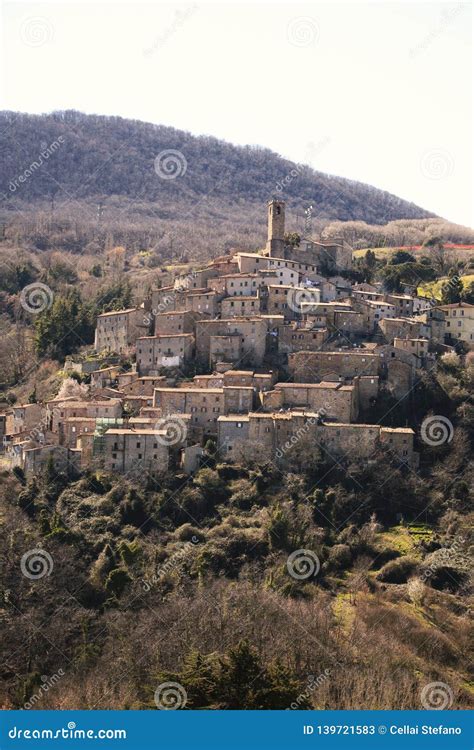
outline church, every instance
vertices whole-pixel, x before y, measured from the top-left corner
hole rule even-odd
[[[333,275],[352,268],[352,249],[343,239],[329,243],[318,241],[311,238],[301,237],[299,245],[295,247],[285,241],[285,201],[273,199],[268,202],[268,232],[265,255],[317,266],[319,272],[326,276]]]

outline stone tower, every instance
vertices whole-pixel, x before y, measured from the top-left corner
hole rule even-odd
[[[285,202],[281,200],[273,199],[268,203],[268,232],[266,249],[269,256],[284,258],[284,251],[285,243],[284,239],[285,229]]]

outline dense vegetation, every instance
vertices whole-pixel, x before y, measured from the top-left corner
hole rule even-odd
[[[119,479],[93,467],[88,472],[57,475],[50,464],[39,477],[27,480],[21,471],[0,473],[0,618],[2,625],[0,706],[24,708],[153,708],[155,687],[166,681],[178,682],[187,692],[187,708],[420,708],[420,692],[427,683],[440,681],[450,686],[454,709],[472,705],[467,660],[469,527],[472,522],[473,356],[446,355],[435,372],[424,372],[411,396],[399,404],[384,390],[369,417],[388,426],[419,425],[429,411],[451,420],[453,441],[436,448],[420,443],[420,471],[402,469],[381,452],[368,467],[356,461],[335,465],[315,447],[301,442],[286,455],[287,467],[278,469],[269,457],[249,456],[237,467],[220,462],[210,441],[200,470],[190,479],[176,468],[158,482],[139,474]],[[265,199],[294,165],[263,149],[240,149],[212,139],[129,121],[64,113],[42,117],[3,115],[5,147],[0,153],[3,197],[0,231],[0,391],[3,405],[52,398],[64,385],[63,358],[92,343],[96,314],[142,302],[149,288],[169,283],[177,272],[191,268],[165,264],[203,260],[234,248],[257,249],[265,242]],[[445,248],[444,242],[471,243],[473,234],[372,188],[304,170],[288,185],[289,230],[301,231],[308,202],[319,207],[312,229],[324,230],[327,237],[343,235],[355,248],[423,244],[421,251],[400,250],[382,258],[370,250],[358,258],[350,277],[358,281],[382,281],[388,291],[439,282],[442,301],[474,300],[474,287],[460,280],[472,271],[472,253],[457,254]],[[156,153],[168,147],[184,152],[189,166],[182,180],[160,180],[152,168]],[[318,574],[300,581],[288,574],[287,558],[297,549],[311,550],[321,562]],[[34,581],[21,573],[21,557],[34,548],[46,550],[52,561],[51,574]],[[8,184],[62,133],[65,141],[46,164],[13,192]],[[51,299],[41,312],[25,310],[21,294],[29,284],[44,284]]]
[[[35,696],[34,708],[154,708],[154,690],[165,681],[176,681],[187,691],[187,708],[419,708],[421,689],[438,680],[448,685],[456,709],[471,706],[467,655],[469,634],[468,561],[472,501],[470,445],[474,436],[473,359],[446,355],[436,373],[424,373],[408,406],[413,420],[418,423],[430,408],[453,422],[453,441],[434,448],[421,443],[420,471],[402,469],[381,453],[365,468],[355,460],[344,468],[300,445],[288,457],[284,472],[271,461],[248,460],[233,467],[217,461],[213,442],[208,443],[202,468],[191,478],[172,472],[158,482],[146,477],[115,478],[95,469],[81,475],[57,475],[50,464],[42,475],[27,481],[20,471],[0,477],[2,681],[0,704],[19,708]],[[320,572],[301,581],[288,574],[287,557],[298,548],[312,551],[320,559]],[[22,555],[36,547],[51,555],[51,573],[35,581],[20,573]],[[45,678],[60,674],[58,682],[44,690]],[[389,417],[403,423],[404,413]]]
[[[177,203],[185,199],[188,206],[210,193],[237,208],[242,201],[259,205],[275,192],[280,181],[299,166],[266,149],[258,147],[237,147],[209,136],[194,137],[187,132],[115,117],[85,115],[74,111],[66,111],[42,116],[5,112],[0,115],[4,148],[1,153],[1,175],[0,190],[8,195],[27,201],[41,200],[62,202],[72,196],[79,200],[104,196],[122,196],[159,205],[162,197],[172,197]],[[315,172],[309,168],[300,168],[284,192],[295,206],[315,205],[322,216],[341,220],[362,219],[371,223],[380,223],[401,218],[422,218],[430,216],[429,212],[385,192],[360,183]],[[187,162],[186,170],[177,180],[160,179],[154,168],[154,160],[160,152],[167,149],[180,150]],[[11,186],[18,174],[60,137],[59,146],[48,158],[47,168],[39,170],[14,191]]]

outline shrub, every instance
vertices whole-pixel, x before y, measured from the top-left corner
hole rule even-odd
[[[345,544],[337,544],[330,548],[329,547],[328,556],[328,568],[336,570],[344,570],[350,565],[352,558],[351,550],[349,546]]]
[[[399,584],[406,583],[409,577],[415,574],[418,564],[415,560],[407,556],[405,556],[386,563],[377,576],[377,580],[387,583]]]

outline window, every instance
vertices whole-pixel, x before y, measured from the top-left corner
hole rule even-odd
[[[141,447],[141,443],[139,442],[137,442],[136,447],[138,449]]]
[[[236,425],[237,428],[242,428],[242,422],[237,422]]]
[[[142,455],[140,452],[138,455],[138,459],[142,459]]]
[[[115,453],[113,453],[112,456],[113,459],[116,459],[117,458],[117,454]]]
[[[154,443],[153,446],[154,449],[157,449],[158,445],[157,443]]]

